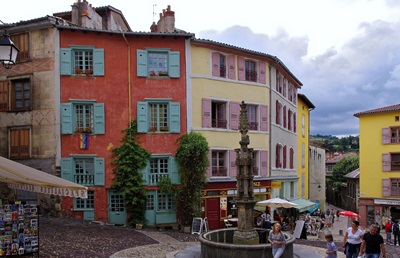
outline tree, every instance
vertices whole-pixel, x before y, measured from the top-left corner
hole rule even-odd
[[[209,166],[208,154],[209,150],[208,142],[202,134],[195,132],[191,132],[182,136],[179,140],[179,146],[176,152],[176,157],[179,168],[179,173],[181,182],[178,195],[177,206],[181,213],[181,222],[183,226],[187,226],[191,224],[193,217],[198,217],[200,215],[201,192],[206,182],[206,171]]]
[[[345,157],[339,161],[333,166],[332,175],[333,181],[334,181],[333,185],[335,189],[339,189],[342,182],[346,181],[345,180],[344,176],[350,172],[355,170],[355,169],[359,168],[359,156],[347,156],[349,157]]]
[[[146,197],[146,190],[143,186],[144,182],[142,176],[141,169],[145,168],[150,157],[150,153],[145,149],[140,146],[139,138],[137,134],[137,121],[133,119],[128,128],[123,131],[126,135],[121,139],[122,144],[112,150],[112,157],[116,159],[110,163],[117,166],[113,170],[115,176],[114,179],[114,183],[111,187],[111,190],[120,192],[124,199],[127,210],[129,214],[129,225],[140,224],[145,224]]]

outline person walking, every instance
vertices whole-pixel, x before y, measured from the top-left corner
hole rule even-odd
[[[337,248],[333,240],[333,238],[332,234],[327,234],[326,233],[325,238],[327,242],[327,247],[326,254],[325,258],[337,258]]]
[[[272,249],[272,254],[274,258],[280,258],[283,253],[285,249],[286,239],[284,235],[281,230],[281,226],[280,223],[275,223],[269,233],[268,241],[271,243]]]
[[[391,240],[392,228],[392,224],[390,219],[388,219],[385,225],[386,240],[386,244],[390,244],[390,245],[392,244]]]
[[[393,235],[394,239],[394,246],[397,246],[397,242],[400,247],[400,229],[399,225],[398,220],[395,220],[393,225],[392,228]]]
[[[378,232],[378,227],[375,223],[370,226],[370,231],[364,234],[359,254],[359,256],[362,256],[365,252],[365,258],[379,258],[381,253],[383,258],[386,258],[386,251],[383,238]]]
[[[382,220],[379,210],[376,212],[375,219],[375,223],[377,223],[381,228],[382,224]]]
[[[364,233],[363,232],[359,227],[359,221],[354,220],[351,224],[351,227],[348,228],[343,239],[342,247],[344,248],[344,251],[346,255],[346,258],[357,258],[358,254],[359,254],[362,241]]]

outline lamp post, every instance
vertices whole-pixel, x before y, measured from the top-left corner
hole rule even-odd
[[[11,40],[5,29],[5,31],[3,35],[0,40],[0,60],[3,64],[3,66],[7,69],[11,69],[13,65],[15,65],[18,52],[20,51]],[[4,24],[1,20],[0,21],[0,22]]]

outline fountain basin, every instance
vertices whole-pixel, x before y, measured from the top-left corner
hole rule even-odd
[[[273,258],[271,245],[267,242],[269,231],[269,229],[256,229],[259,236],[259,244],[250,245],[248,244],[233,244],[233,239],[234,233],[237,228],[226,228],[211,231],[202,234],[198,237],[201,243],[201,257],[206,258],[243,258],[247,257],[268,258]],[[281,257],[293,257],[293,244],[295,240],[294,236],[290,234],[284,233],[286,241],[285,251]]]

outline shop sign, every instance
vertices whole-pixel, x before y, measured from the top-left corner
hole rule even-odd
[[[271,188],[276,189],[281,189],[281,182],[272,182],[271,184]]]
[[[394,206],[400,206],[400,200],[396,200],[382,199],[374,199],[374,203],[377,204],[391,205]]]

